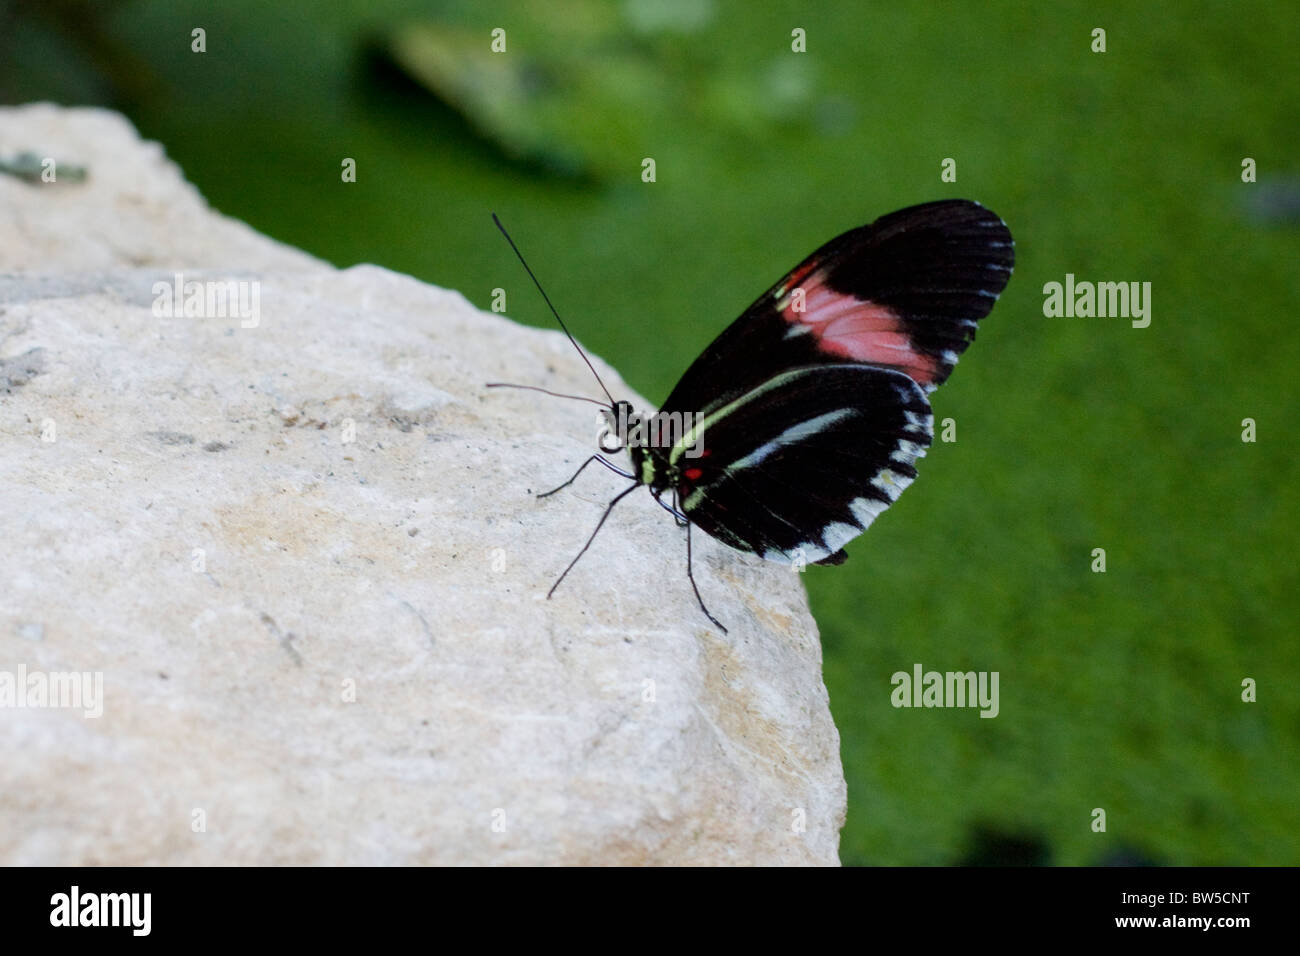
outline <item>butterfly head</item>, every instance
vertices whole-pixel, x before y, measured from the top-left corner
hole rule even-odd
[[[602,409],[598,423],[599,432],[597,442],[601,451],[607,454],[615,454],[626,449],[632,461],[634,477],[642,484],[651,484],[655,473],[653,457],[648,453],[644,431],[646,424],[638,415],[630,402],[619,400]]]
[[[634,420],[634,409],[630,402],[619,400],[601,410],[598,422],[599,432],[597,442],[602,452],[609,453],[616,453],[629,446],[629,424]]]

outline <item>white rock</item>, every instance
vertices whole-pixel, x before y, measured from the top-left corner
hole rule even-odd
[[[846,792],[821,672],[821,650],[798,576],[695,535],[697,579],[726,636],[700,615],[684,573],[684,535],[644,492],[629,497],[552,601],[539,600],[624,482],[595,467],[564,493],[539,502],[530,494],[559,483],[594,449],[593,410],[524,392],[484,389],[487,380],[519,381],[591,393],[588,371],[558,336],[475,310],[460,296],[369,265],[339,271],[212,212],[174,166],[115,113],[36,106],[0,110],[0,157],[30,150],[89,167],[86,184],[33,185],[0,175],[0,674],[102,673],[102,717],[71,709],[0,708],[0,863],[11,864],[643,864],[835,863]],[[154,316],[154,283],[188,279],[260,282],[260,320]],[[640,403],[608,366],[598,366],[613,390]]]

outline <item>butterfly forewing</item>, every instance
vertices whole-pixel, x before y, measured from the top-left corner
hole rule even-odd
[[[943,382],[975,335],[976,322],[988,314],[1011,274],[1015,250],[1009,230],[997,215],[968,200],[946,200],[907,208],[845,233],[822,246],[761,296],[695,360],[663,405],[664,411],[701,412],[721,406],[785,370],[818,364],[874,364],[904,372],[928,392]]]

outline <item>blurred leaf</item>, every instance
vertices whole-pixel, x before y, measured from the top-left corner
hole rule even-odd
[[[706,4],[624,4],[625,19],[614,17],[610,4],[579,4],[587,16],[575,16],[571,6],[553,20],[512,19],[504,52],[492,51],[490,31],[447,23],[408,24],[390,32],[385,48],[397,66],[418,83],[463,114],[476,128],[514,158],[536,162],[557,173],[608,178],[635,172],[665,128],[690,138],[727,136],[761,139],[777,124],[801,121],[808,112],[816,89],[816,74],[805,57],[780,52],[740,73],[710,69],[707,44],[695,49],[679,35],[696,31],[711,19]],[[559,31],[550,24],[576,22],[583,27]]]

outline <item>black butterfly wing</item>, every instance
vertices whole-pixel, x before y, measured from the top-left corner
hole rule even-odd
[[[839,563],[843,545],[863,531],[915,478],[915,461],[924,455],[932,436],[932,415],[923,390],[909,377],[897,371],[862,364],[834,364],[785,370],[706,415],[693,458],[683,443],[671,448],[668,470],[677,475],[678,504],[693,524],[730,546],[776,561]]]
[[[1011,232],[998,216],[971,200],[945,200],[906,208],[845,233],[825,244],[765,293],[736,320],[692,364],[662,406],[662,411],[705,412],[720,407],[789,369],[822,364],[869,364],[904,372],[928,392],[943,382],[975,335],[977,321],[987,315],[1010,277],[1015,259]]]

